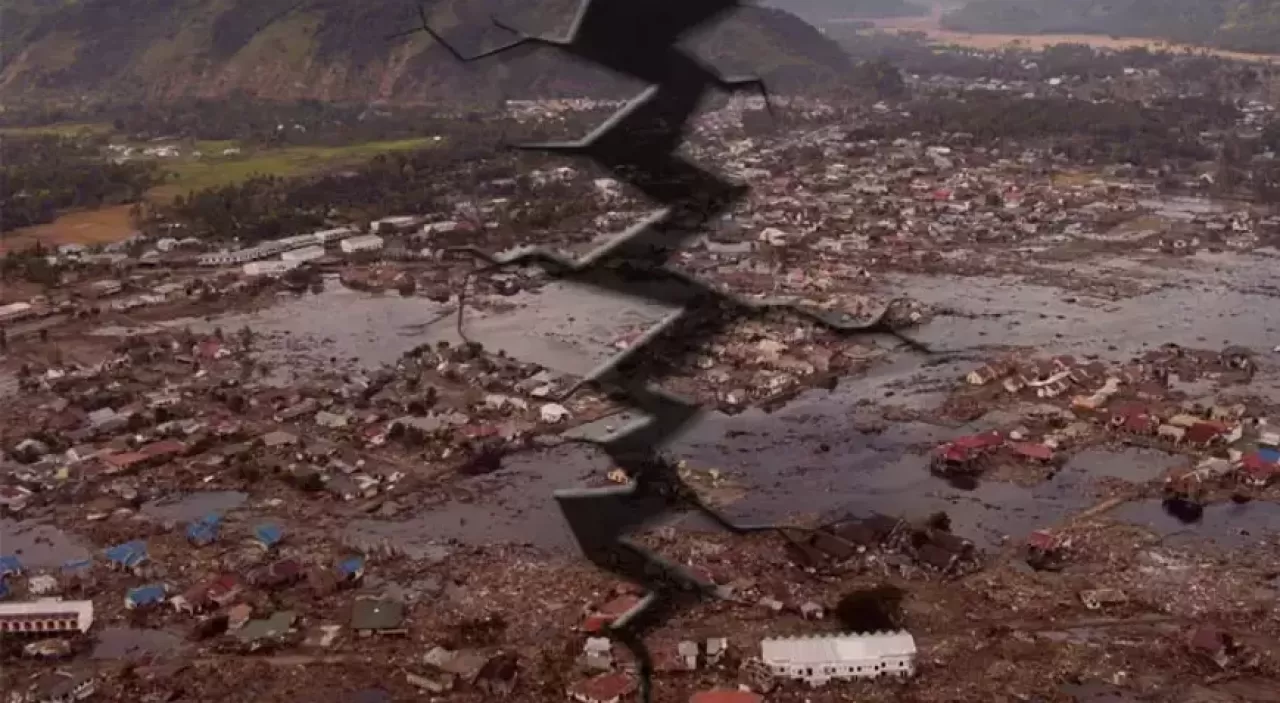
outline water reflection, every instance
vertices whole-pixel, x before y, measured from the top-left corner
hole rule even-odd
[[[1280,535],[1280,504],[1263,501],[1254,501],[1242,504],[1233,502],[1204,506],[1195,520],[1187,520],[1191,513],[1179,514],[1166,508],[1167,501],[1148,500],[1124,505],[1116,509],[1112,516],[1118,520],[1143,526],[1163,537],[1169,537],[1178,534],[1203,538],[1229,546],[1240,546]]]

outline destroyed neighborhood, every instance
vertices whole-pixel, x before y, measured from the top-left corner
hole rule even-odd
[[[1097,67],[1050,72],[1048,52],[938,49],[902,68],[903,93],[886,97],[781,96],[771,122],[759,98],[723,100],[698,117],[688,151],[699,161],[752,187],[748,197],[671,263],[684,273],[754,300],[801,301],[852,319],[888,318],[932,354],[904,352],[893,338],[845,337],[786,314],[738,322],[683,366],[646,358],[669,375],[664,388],[702,403],[709,413],[666,451],[703,500],[746,522],[778,521],[780,530],[735,537],[680,518],[641,531],[638,541],[717,584],[719,596],[681,609],[646,635],[654,660],[654,700],[705,703],[869,701],[1272,701],[1280,687],[1280,328],[1272,77],[1242,82],[1248,64],[1196,55],[1089,52]],[[607,439],[636,418],[620,397],[574,386],[600,362],[635,343],[669,311],[560,283],[534,269],[479,270],[461,244],[495,252],[536,242],[580,255],[649,214],[653,204],[581,162],[493,150],[448,162],[426,188],[432,207],[359,219],[330,215],[322,227],[243,242],[201,231],[188,210],[148,211],[130,240],[9,252],[0,293],[0,681],[9,701],[636,701],[640,668],[609,628],[647,595],[604,574],[579,554],[551,495],[555,489],[627,483],[628,477],[581,441]],[[617,102],[511,101],[494,124],[591,125]],[[1116,119],[1120,96],[1138,112]]]

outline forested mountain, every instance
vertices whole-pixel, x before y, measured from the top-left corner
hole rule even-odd
[[[547,49],[521,57],[462,66],[422,32],[392,41],[386,37],[418,25],[414,3],[388,0],[6,0],[0,7],[0,98],[95,98],[106,95],[125,100],[161,100],[178,96],[216,97],[238,91],[254,97],[415,103],[472,102],[550,94],[578,95],[609,86],[607,75],[594,67],[578,65]],[[749,6],[739,10],[690,40],[698,54],[725,72],[759,72],[778,87],[795,88],[841,81],[849,61],[838,46],[794,15],[774,8]],[[495,44],[507,37],[489,21],[492,14],[531,32],[563,32],[577,6],[576,0],[436,0],[426,5],[433,24],[454,43],[470,50]]]
[[[1087,33],[1158,38],[1248,52],[1280,53],[1280,0],[975,0],[959,10],[943,17],[943,26],[948,29],[973,32],[1046,33]]]

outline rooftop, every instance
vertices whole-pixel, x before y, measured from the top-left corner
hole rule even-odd
[[[761,642],[762,658],[771,663],[815,664],[831,662],[864,660],[890,656],[914,656],[917,650],[913,636],[905,631],[861,634],[844,634],[805,636],[785,638],[768,638]]]

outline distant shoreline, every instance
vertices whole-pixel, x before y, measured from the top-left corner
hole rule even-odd
[[[942,12],[936,9],[931,15],[877,19],[855,18],[831,20],[827,24],[846,24],[869,21],[877,30],[896,33],[917,32],[925,34],[932,43],[990,50],[1014,47],[1038,50],[1058,44],[1082,44],[1101,49],[1120,50],[1143,47],[1156,51],[1182,52],[1186,50],[1227,59],[1259,63],[1280,63],[1280,54],[1251,53],[1225,50],[1199,45],[1182,44],[1155,38],[1139,37],[1115,37],[1099,34],[1025,34],[960,32],[943,29],[939,24]]]

